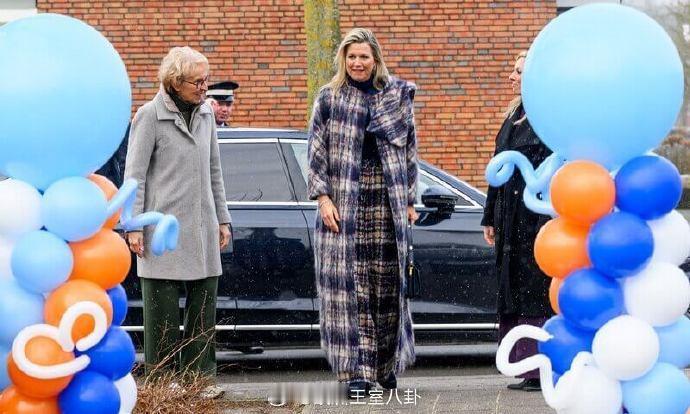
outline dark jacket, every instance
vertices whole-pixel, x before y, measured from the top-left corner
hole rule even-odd
[[[96,173],[97,174],[104,176],[110,180],[117,188],[120,188],[123,182],[126,156],[127,155],[128,141],[130,131],[131,123],[130,123],[127,128],[125,135],[119,147],[111,157]]]
[[[497,276],[499,280],[498,309],[499,314],[514,314],[531,317],[548,316],[552,315],[548,297],[550,278],[539,269],[534,258],[534,241],[539,229],[551,218],[533,212],[526,207],[523,201],[523,192],[526,183],[517,169],[512,177],[502,187],[489,187],[482,225],[495,227]],[[518,125],[513,124],[525,114],[521,105],[510,118],[505,120],[497,135],[495,155],[503,151],[513,150],[518,151],[527,157],[535,168],[551,154],[551,150],[543,144],[526,119]]]

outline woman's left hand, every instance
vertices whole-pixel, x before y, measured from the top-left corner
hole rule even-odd
[[[408,221],[410,224],[414,224],[417,220],[419,216],[414,207],[415,206],[407,206],[407,213]]]
[[[232,237],[229,225],[227,224],[222,224],[219,226],[220,244],[220,249],[222,250],[226,247],[227,247]]]

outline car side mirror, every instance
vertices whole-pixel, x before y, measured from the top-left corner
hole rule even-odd
[[[435,208],[440,212],[450,212],[454,211],[456,203],[459,197],[443,186],[438,185],[434,185],[427,188],[423,193],[421,197],[423,205],[428,208]]]

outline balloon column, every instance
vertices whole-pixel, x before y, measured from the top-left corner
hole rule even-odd
[[[117,148],[126,128],[130,114],[131,96],[129,81],[124,64],[111,44],[93,28],[73,18],[51,14],[42,14],[7,24],[0,29],[0,104],[4,118],[0,130],[0,174],[11,177],[0,183],[0,355],[5,363],[0,370],[0,412],[8,414],[49,413],[131,413],[136,401],[136,385],[130,373],[134,362],[134,347],[128,334],[120,327],[127,310],[127,299],[121,284],[130,268],[130,254],[124,240],[112,230],[119,222],[126,231],[157,223],[151,249],[156,255],[176,247],[178,226],[176,218],[158,213],[146,213],[133,218],[131,213],[137,184],[131,179],[119,190],[106,178],[92,174]]]
[[[606,3],[578,7],[556,18],[540,32],[527,54],[522,81],[522,95],[527,116],[535,131],[555,154],[535,171],[519,152],[506,152],[494,158],[487,169],[487,180],[496,187],[506,181],[517,165],[526,180],[525,204],[536,211],[550,213],[555,217],[540,230],[535,242],[535,257],[540,268],[552,278],[550,300],[556,315],[541,328],[519,325],[503,339],[497,354],[497,366],[505,375],[517,375],[539,367],[545,401],[562,414],[617,414],[624,409],[631,414],[685,414],[690,408],[690,382],[682,370],[690,364],[690,321],[685,315],[690,303],[690,282],[679,266],[690,254],[690,225],[675,209],[681,195],[681,181],[678,171],[668,160],[649,153],[668,134],[678,114],[683,95],[683,69],[675,46],[660,26],[644,14],[627,7]],[[539,340],[539,354],[513,364],[507,359],[511,349],[521,337]],[[553,377],[561,377],[554,386]]]

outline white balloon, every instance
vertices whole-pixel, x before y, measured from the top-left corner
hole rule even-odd
[[[13,274],[11,268],[11,257],[12,251],[14,247],[14,242],[3,237],[0,237],[0,280],[3,280],[13,278]]]
[[[675,210],[658,219],[647,222],[652,231],[654,243],[654,250],[651,261],[658,261],[667,262],[676,265],[682,265],[690,253],[690,225],[683,215]]]
[[[638,274],[626,279],[623,287],[626,308],[629,314],[645,321],[653,326],[657,327],[669,325],[675,322],[684,315],[690,305],[690,283],[684,272],[676,266],[666,262],[652,262]]]
[[[114,382],[115,387],[116,387],[120,396],[120,414],[130,414],[134,409],[137,399],[137,385],[131,373]]]
[[[41,203],[42,197],[36,188],[20,180],[8,179],[0,181],[0,235],[10,239],[15,239],[31,231],[38,230],[42,227],[41,212]]]
[[[566,407],[557,411],[558,414],[616,414],[620,412],[622,407],[622,390],[620,382],[610,378],[606,375],[597,366],[583,366],[576,377],[569,371],[565,372],[556,386],[556,392],[561,388],[570,388],[574,390],[570,399],[570,404]]]
[[[633,380],[646,374],[658,360],[660,346],[658,336],[652,327],[647,322],[629,315],[623,315],[609,321],[596,332],[592,346],[592,353],[598,367],[609,377],[622,381]]]

